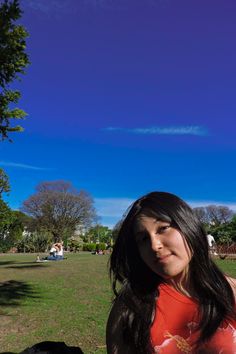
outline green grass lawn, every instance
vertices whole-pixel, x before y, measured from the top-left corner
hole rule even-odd
[[[106,353],[105,346],[105,326],[111,302],[111,293],[107,268],[108,256],[97,256],[86,253],[69,254],[67,260],[55,262],[35,263],[36,255],[0,255],[0,316],[0,352],[8,351],[19,352],[25,348],[41,341],[49,340],[56,341],[63,341],[69,346],[80,346],[84,353]]]
[[[7,352],[13,352],[18,353],[27,347],[39,342],[48,340],[57,341],[63,341],[69,346],[79,346],[86,353],[106,353],[105,344],[105,327],[112,296],[108,276],[107,266],[108,256],[95,256],[85,253],[69,254],[67,260],[57,262],[35,263],[36,255],[0,255],[0,353]],[[236,277],[236,261],[224,260],[216,261],[227,274]]]

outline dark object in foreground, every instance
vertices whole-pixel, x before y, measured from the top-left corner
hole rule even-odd
[[[60,342],[44,341],[24,350],[24,351],[19,354],[63,354],[83,354],[82,350],[78,347],[68,347],[64,342]]]

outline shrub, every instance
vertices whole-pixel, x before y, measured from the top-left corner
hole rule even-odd
[[[72,253],[72,251],[74,252],[78,252],[82,249],[83,245],[81,241],[71,240],[69,240],[67,244],[67,245]]]
[[[102,250],[102,251],[106,250],[106,244],[104,243],[100,243],[96,244],[96,250]]]
[[[12,246],[10,242],[9,244],[6,240],[0,240],[0,251],[1,253],[5,253],[9,251]]]
[[[96,243],[84,243],[83,246],[83,251],[87,251],[91,252],[96,250]]]

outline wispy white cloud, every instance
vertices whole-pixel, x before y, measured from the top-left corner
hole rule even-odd
[[[104,130],[112,132],[117,132],[115,131],[134,134],[147,135],[187,135],[204,136],[208,135],[207,129],[205,127],[199,126],[169,126],[165,127],[155,126],[154,127],[140,128],[129,128],[113,127],[109,127],[102,129]]]
[[[0,161],[0,166],[11,167],[15,168],[19,168],[35,170],[50,170],[52,169],[41,167],[35,166],[19,163],[12,162]]]

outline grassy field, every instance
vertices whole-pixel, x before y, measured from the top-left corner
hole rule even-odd
[[[63,341],[70,346],[80,346],[84,353],[106,353],[105,346],[105,325],[111,303],[111,293],[107,269],[108,256],[96,256],[85,254],[69,254],[67,260],[55,262],[35,263],[36,255],[0,255],[0,309],[0,352],[19,352],[27,347],[44,340]]]
[[[34,344],[45,340],[63,341],[69,346],[79,346],[85,354],[90,353],[106,353],[105,344],[105,328],[112,295],[109,282],[107,268],[108,256],[96,256],[86,253],[69,254],[67,260],[57,262],[35,263],[36,255],[0,255],[0,353],[12,352],[17,353]],[[236,277],[236,261],[222,260],[217,262],[223,270],[232,276]]]

